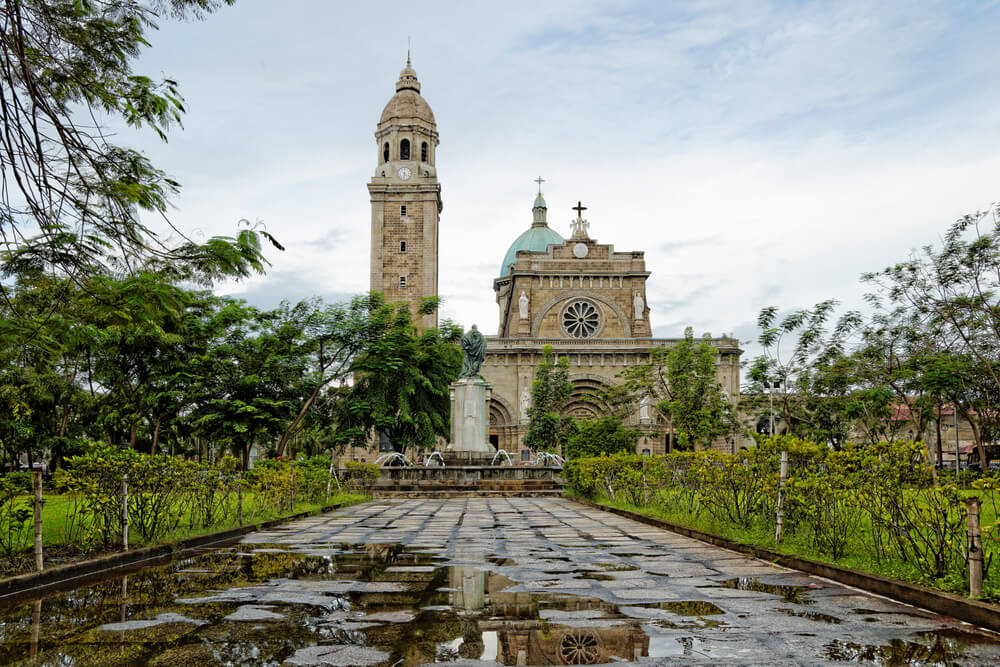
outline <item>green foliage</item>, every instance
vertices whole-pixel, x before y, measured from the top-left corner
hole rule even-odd
[[[380,467],[373,463],[351,462],[345,462],[345,477],[348,487],[353,491],[366,494],[370,492],[371,488],[381,475],[381,471]]]
[[[612,502],[647,508],[658,513],[670,512],[673,520],[731,528],[738,534],[753,534],[757,543],[773,546],[777,499],[780,452],[788,451],[789,471],[783,496],[784,534],[810,554],[834,560],[869,561],[881,571],[905,571],[917,581],[953,590],[967,586],[968,553],[965,532],[965,494],[953,485],[934,485],[930,469],[922,463],[926,454],[920,442],[882,442],[866,446],[847,445],[839,452],[790,436],[763,440],[759,445],[732,455],[709,451],[646,457],[621,454],[571,460],[564,470],[570,492],[587,498],[605,496]],[[1000,508],[1000,478],[990,477],[975,481],[975,490],[984,495],[983,540],[988,589],[1000,594],[1000,585],[989,567],[1000,546],[997,512]]]
[[[686,327],[683,339],[671,348],[661,346],[651,350],[647,361],[627,367],[618,375],[623,381],[621,385],[606,389],[601,397],[613,414],[621,418],[636,411],[644,399],[649,399],[662,417],[669,425],[675,449],[685,450],[709,446],[717,438],[734,433],[738,427],[733,408],[718,382],[717,375],[718,351],[711,345],[711,336],[706,334],[696,343],[692,327]]]
[[[429,329],[417,336],[406,304],[388,304],[380,294],[374,292],[365,299],[365,327],[363,334],[364,347],[348,366],[355,383],[343,390],[336,417],[339,428],[335,436],[339,444],[364,441],[386,431],[397,451],[434,449],[437,437],[447,437],[450,433],[450,407],[449,386],[458,376],[462,363],[462,352],[457,343],[462,334],[461,328],[445,320],[439,329]],[[420,308],[420,315],[432,312],[438,307],[438,299],[426,299]]]
[[[711,344],[711,336],[707,333],[697,345],[693,337],[693,328],[687,327],[684,333],[684,339],[668,352],[666,358],[667,372],[667,384],[670,390],[670,396],[657,404],[659,411],[668,416],[676,433],[678,442],[696,449],[708,446],[718,437],[733,433],[737,427],[730,404],[721,391],[717,378],[717,352]]]
[[[554,351],[551,345],[546,345],[543,349],[543,358],[537,367],[531,393],[531,403],[528,409],[528,428],[523,440],[524,445],[536,451],[558,452],[563,449],[568,440],[576,430],[575,419],[560,414],[568,401],[574,387],[569,380],[569,359],[565,356],[556,361]]]
[[[636,430],[624,427],[619,419],[611,416],[606,416],[600,418],[580,421],[576,431],[567,438],[564,450],[565,458],[569,459],[596,456],[603,454],[628,453],[634,453],[640,433]]]
[[[177,82],[167,79],[157,80],[133,71],[133,63],[157,26],[156,7],[168,8],[174,16],[211,11],[224,3],[216,0],[166,0],[152,5],[134,0],[83,2],[76,0],[24,0],[6,6],[0,60],[5,85],[0,99],[7,139],[0,148],[5,184],[0,201],[0,229],[6,245],[1,262],[4,275],[21,275],[42,268],[80,280],[96,273],[130,273],[138,269],[170,274],[174,279],[209,281],[225,276],[245,276],[267,265],[260,251],[260,237],[271,239],[268,233],[245,228],[235,237],[217,237],[200,244],[186,239],[173,247],[141,221],[143,214],[165,215],[179,184],[149,162],[141,152],[109,142],[116,133],[102,123],[148,129],[164,140],[169,127],[179,123],[185,110]],[[19,318],[11,322],[12,327],[30,331],[31,323]]]
[[[9,566],[16,569],[28,560],[29,556],[27,551],[31,537],[31,526],[33,522],[33,504],[23,496],[23,483],[17,472],[0,476],[0,555],[8,562]]]

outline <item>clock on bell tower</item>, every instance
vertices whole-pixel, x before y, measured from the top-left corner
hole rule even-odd
[[[441,188],[436,175],[436,150],[439,142],[435,119],[430,107],[420,94],[420,84],[408,58],[396,85],[396,93],[385,106],[375,133],[378,150],[377,168],[368,186],[371,202],[371,290],[382,292],[390,302],[408,302],[419,332],[437,325],[437,313],[418,317],[416,314],[421,298],[438,295],[438,253],[439,217],[442,209]]]

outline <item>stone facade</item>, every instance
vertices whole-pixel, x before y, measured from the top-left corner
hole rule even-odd
[[[422,297],[438,296],[439,217],[443,206],[436,170],[436,150],[439,142],[435,119],[429,106],[420,94],[420,85],[408,59],[396,85],[397,92],[386,105],[375,134],[378,151],[376,172],[368,186],[371,203],[371,263],[370,290],[384,293],[388,301],[403,301],[410,304],[411,312],[415,313]],[[437,313],[415,320],[419,330],[437,326]]]
[[[488,337],[487,356],[480,372],[491,386],[488,441],[523,461],[531,454],[520,444],[526,430],[531,384],[545,344],[553,345],[557,355],[570,358],[570,378],[575,388],[566,412],[578,417],[598,416],[606,411],[589,394],[620,382],[617,375],[627,366],[645,361],[654,347],[676,345],[679,339],[652,339],[646,287],[648,276],[643,251],[619,251],[590,237],[589,222],[582,217],[584,206],[577,204],[572,236],[567,240],[548,227],[546,203],[540,190],[532,208],[531,226],[510,246],[493,285],[499,312],[498,336]],[[383,292],[391,301],[408,301],[414,310],[421,297],[438,294],[438,224],[442,205],[435,164],[438,135],[433,113],[419,92],[420,85],[408,61],[396,86],[397,93],[386,106],[375,134],[379,152],[376,173],[368,186],[372,203],[371,289]],[[712,342],[719,351],[718,384],[736,400],[739,396],[739,358],[742,353],[736,340],[720,337]],[[667,449],[665,424],[657,421],[654,410],[640,409],[627,421],[642,432],[637,452],[662,453]],[[420,330],[437,325],[436,314],[419,321]],[[370,450],[350,452],[353,458],[378,455]],[[738,442],[717,442],[719,449],[736,449]]]
[[[607,412],[591,394],[621,382],[617,376],[626,366],[646,362],[653,347],[676,345],[680,340],[652,338],[645,284],[649,276],[642,251],[617,252],[612,245],[598,243],[589,236],[589,222],[582,218],[582,206],[578,205],[573,237],[564,241],[554,234],[544,250],[532,247],[526,234],[521,234],[509,250],[493,285],[499,309],[498,336],[488,338],[487,356],[481,372],[493,388],[490,409],[490,443],[526,461],[531,455],[522,445],[533,378],[545,345],[552,345],[557,357],[568,357],[574,391],[565,413],[581,418],[595,417]],[[642,432],[636,451],[661,454],[667,450],[667,428],[649,408],[635,411],[628,423]],[[736,339],[716,338],[712,344],[719,350],[718,383],[730,396],[739,398],[739,358],[742,352]],[[547,225],[547,206],[540,192],[533,207],[532,229]],[[738,443],[722,440],[715,446],[732,451]]]

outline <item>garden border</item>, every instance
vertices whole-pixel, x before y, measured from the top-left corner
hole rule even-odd
[[[172,542],[113,553],[84,561],[0,579],[0,609],[11,606],[30,594],[43,593],[78,586],[104,577],[112,570],[139,569],[183,555],[187,552],[210,546],[222,546],[235,541],[245,535],[295,520],[340,509],[345,503],[336,503],[256,523],[245,524],[234,528],[195,536]]]
[[[1000,631],[1000,605],[995,605],[910,583],[862,572],[832,564],[783,554],[765,547],[740,542],[645,515],[604,505],[570,496],[563,497],[588,507],[605,511],[642,523],[667,530],[701,541],[735,551],[870,592],[995,631]]]

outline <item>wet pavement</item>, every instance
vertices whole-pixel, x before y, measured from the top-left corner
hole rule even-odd
[[[787,665],[862,664],[877,665],[1000,665],[1000,640],[958,621],[879,598],[565,500],[550,498],[375,501],[246,536],[244,543],[0,611],[0,664],[47,665],[182,665],[215,664],[415,666],[440,662],[462,665],[638,664]]]

